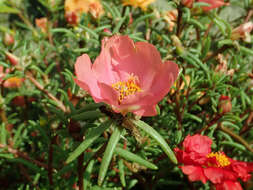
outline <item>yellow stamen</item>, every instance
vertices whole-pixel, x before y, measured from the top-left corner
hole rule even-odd
[[[118,99],[118,103],[121,104],[121,103],[127,96],[135,94],[136,92],[140,92],[141,90],[141,89],[137,83],[137,77],[132,75],[130,75],[129,79],[126,81],[120,81],[113,84],[112,85],[113,88],[117,91],[118,91],[119,95]]]
[[[215,157],[218,164],[217,167],[224,167],[230,165],[230,162],[227,156],[224,154],[220,152],[212,152],[208,154],[207,157],[210,158]]]

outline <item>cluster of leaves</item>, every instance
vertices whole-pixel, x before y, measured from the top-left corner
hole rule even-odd
[[[231,40],[231,31],[251,17],[252,2],[248,0],[231,0],[230,5],[207,13],[195,11],[183,6],[177,0],[158,0],[144,12],[140,9],[129,6],[123,6],[120,0],[102,1],[105,13],[100,19],[94,19],[89,13],[83,14],[79,24],[73,27],[67,23],[64,17],[64,2],[60,0],[17,0],[0,0],[0,42],[0,66],[12,70],[1,79],[0,112],[1,121],[0,128],[0,189],[74,189],[78,186],[82,189],[155,189],[177,188],[184,189],[195,188],[209,190],[209,184],[193,183],[189,182],[177,167],[172,148],[180,145],[181,141],[189,134],[201,133],[212,138],[214,147],[217,151],[222,150],[235,159],[252,162],[253,116],[253,64],[253,55],[252,44],[240,40]],[[94,104],[91,98],[73,82],[75,59],[85,52],[94,60],[100,51],[101,39],[111,34],[103,29],[109,30],[113,34],[124,34],[136,41],[146,41],[156,46],[164,60],[173,59],[179,66],[181,71],[176,83],[169,94],[159,104],[159,115],[154,117],[131,120],[132,124],[120,126],[127,121],[122,116],[111,112],[105,104]],[[24,78],[23,84],[18,88],[5,88],[2,82],[14,76]],[[232,108],[228,113],[222,113],[219,100],[221,95],[230,96]],[[173,30],[163,15],[170,10],[178,10],[178,15]],[[48,17],[47,29],[45,33],[35,25],[35,18]],[[6,58],[7,51],[19,58],[18,64],[14,66]],[[233,75],[215,69],[224,62],[228,63],[226,70],[234,70]],[[14,37],[14,44],[10,45],[3,43],[6,32]],[[217,59],[218,54],[224,58]]]

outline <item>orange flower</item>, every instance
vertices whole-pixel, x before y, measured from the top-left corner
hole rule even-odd
[[[17,88],[21,87],[22,84],[24,80],[23,78],[15,77],[11,77],[9,78],[5,81],[3,85],[4,85],[5,88]]]
[[[36,18],[35,20],[36,26],[41,29],[41,30],[43,33],[47,33],[48,27],[48,21],[46,17],[43,17],[38,19]]]
[[[178,13],[177,9],[173,9],[173,10],[166,11],[163,15],[163,17],[165,20],[169,25],[169,31],[172,32],[174,27],[175,26],[178,15]]]
[[[150,4],[156,1],[154,0],[123,0],[123,5],[130,5],[134,7],[140,7],[144,12]]]
[[[94,18],[98,18],[103,15],[104,11],[101,3],[100,0],[65,0],[65,16],[67,20],[70,24],[76,24],[79,22],[81,14],[83,13],[87,13],[89,12]]]

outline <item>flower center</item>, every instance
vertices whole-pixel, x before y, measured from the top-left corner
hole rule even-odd
[[[136,76],[132,75],[130,75],[129,79],[126,81],[120,81],[113,84],[112,83],[112,87],[119,93],[118,101],[119,105],[127,96],[135,94],[136,92],[140,92],[141,90],[141,89],[137,83],[138,79]]]
[[[208,154],[207,157],[210,158],[215,157],[218,165],[216,166],[220,167],[224,167],[230,165],[230,162],[228,158],[224,153],[218,152],[212,152]]]

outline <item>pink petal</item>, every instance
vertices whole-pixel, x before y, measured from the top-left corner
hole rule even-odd
[[[111,51],[110,49],[113,44],[113,40],[114,41],[116,37],[115,36],[111,38],[106,40],[107,39],[102,40],[102,47],[100,55],[97,57],[94,63],[92,68],[94,73],[96,76],[97,80],[101,82],[101,83],[112,84],[120,80],[120,79],[117,72],[114,71],[112,67],[112,59],[110,51]]]
[[[140,109],[139,109],[135,111],[133,111],[134,114],[142,116],[153,116],[157,115],[156,105],[152,105],[154,106],[141,106]]]
[[[152,84],[150,91],[151,92],[153,97],[151,100],[147,99],[146,101],[150,104],[159,102],[169,91],[171,86],[172,86],[176,79],[178,75],[179,71],[177,64],[173,62],[167,61],[162,66],[160,70],[160,72],[157,72]]]
[[[178,75],[179,70],[178,69],[178,65],[173,62],[168,61],[163,64],[161,63],[159,71],[157,71],[153,74],[156,74],[150,78],[148,77],[146,83],[145,81],[143,82],[143,87],[141,87],[141,92],[134,95],[136,96],[130,98],[124,102],[127,104],[131,103],[140,105],[144,106],[148,105],[152,105],[156,104],[169,92],[170,88],[176,79]]]
[[[116,106],[118,105],[118,95],[117,93],[111,86],[104,83],[102,83],[98,82],[98,85],[100,89],[103,93],[101,94],[103,101],[104,102],[111,105]]]
[[[86,54],[81,55],[83,56],[78,57],[76,62],[75,65],[75,70],[77,78],[75,81],[80,87],[89,92],[91,96],[97,100],[102,99],[100,90],[97,83],[97,80],[92,70],[92,65],[89,56]]]
[[[159,53],[154,46],[148,43],[142,42],[137,42],[135,45],[133,42],[128,36],[122,36],[114,41],[116,42],[111,48],[110,55],[111,53],[112,59],[113,69],[120,74],[122,80],[126,80],[125,73],[128,73],[128,76],[132,74],[138,77],[140,82],[141,88],[144,90],[150,86],[155,73],[160,69],[162,61]]]

